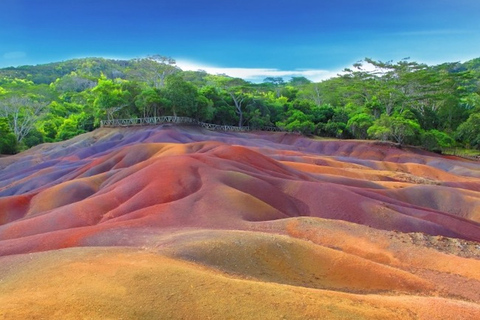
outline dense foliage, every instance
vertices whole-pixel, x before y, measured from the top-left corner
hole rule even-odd
[[[366,59],[335,77],[316,84],[303,77],[295,77],[286,82],[281,78],[266,78],[263,83],[256,84],[223,75],[211,75],[201,71],[181,71],[172,58],[157,56],[125,61],[96,58],[80,59],[42,65],[0,69],[0,153],[13,153],[40,143],[64,140],[96,128],[102,119],[148,117],[167,115],[188,116],[206,122],[252,127],[277,126],[289,131],[339,138],[377,139],[422,146],[430,150],[440,150],[458,145],[480,149],[480,58],[463,63],[448,63],[430,66],[406,60],[395,62],[383,62]]]

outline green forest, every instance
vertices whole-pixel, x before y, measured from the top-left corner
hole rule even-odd
[[[61,141],[98,128],[101,120],[150,117],[166,115],[187,116],[208,123],[252,127],[276,126],[284,130],[303,134],[344,139],[371,139],[394,142],[400,145],[415,145],[432,151],[441,152],[455,147],[480,150],[480,58],[463,63],[447,63],[430,66],[405,59],[397,62],[382,62],[367,58],[336,76],[316,84],[303,77],[294,77],[287,81],[275,77],[265,78],[262,83],[254,83],[224,75],[212,75],[202,71],[182,71],[172,58],[156,55],[138,59],[124,60],[88,58],[41,65],[13,67],[0,69],[0,154],[13,154],[42,143]]]

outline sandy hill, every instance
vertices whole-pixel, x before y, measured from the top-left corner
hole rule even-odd
[[[69,319],[444,319],[480,319],[480,163],[372,141],[347,141],[311,139],[292,134],[256,132],[248,133],[212,132],[198,128],[166,125],[157,127],[101,129],[61,143],[42,145],[16,156],[0,158],[0,319],[48,318]]]

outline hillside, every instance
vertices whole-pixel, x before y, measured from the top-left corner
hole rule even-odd
[[[0,158],[0,317],[8,319],[45,318],[95,318],[258,319],[260,311],[263,319],[476,319],[480,317],[480,163],[375,141],[313,139],[290,133],[251,132],[247,133],[213,132],[192,126],[163,125],[157,127],[101,128],[66,141],[40,145],[17,155]]]
[[[401,144],[418,146],[430,151],[447,152],[459,148],[480,150],[480,83],[479,58],[462,63],[446,63],[430,66],[405,59],[397,62],[381,62],[368,58],[341,72],[338,76],[316,83],[304,77],[285,79],[278,77],[267,77],[259,84],[221,74],[209,74],[204,71],[182,71],[172,58],[156,55],[149,57],[127,60],[116,60],[100,58],[85,58],[34,66],[25,66],[0,69],[0,154],[14,154],[41,143],[63,141],[98,128],[102,120],[142,118],[152,118],[160,116],[180,116],[218,125],[246,126],[251,128],[276,127],[284,131],[334,138],[388,141]]]

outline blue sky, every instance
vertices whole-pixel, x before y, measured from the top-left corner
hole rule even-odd
[[[100,56],[111,58],[132,58],[155,54],[170,56],[177,60],[182,69],[202,69],[212,72],[226,73],[251,79],[268,75],[305,75],[312,80],[320,80],[366,57],[384,61],[409,57],[413,60],[430,64],[459,61],[480,57],[480,1],[476,0],[290,0],[191,0],[149,1],[101,0],[0,0],[0,67],[46,63],[80,57]]]

